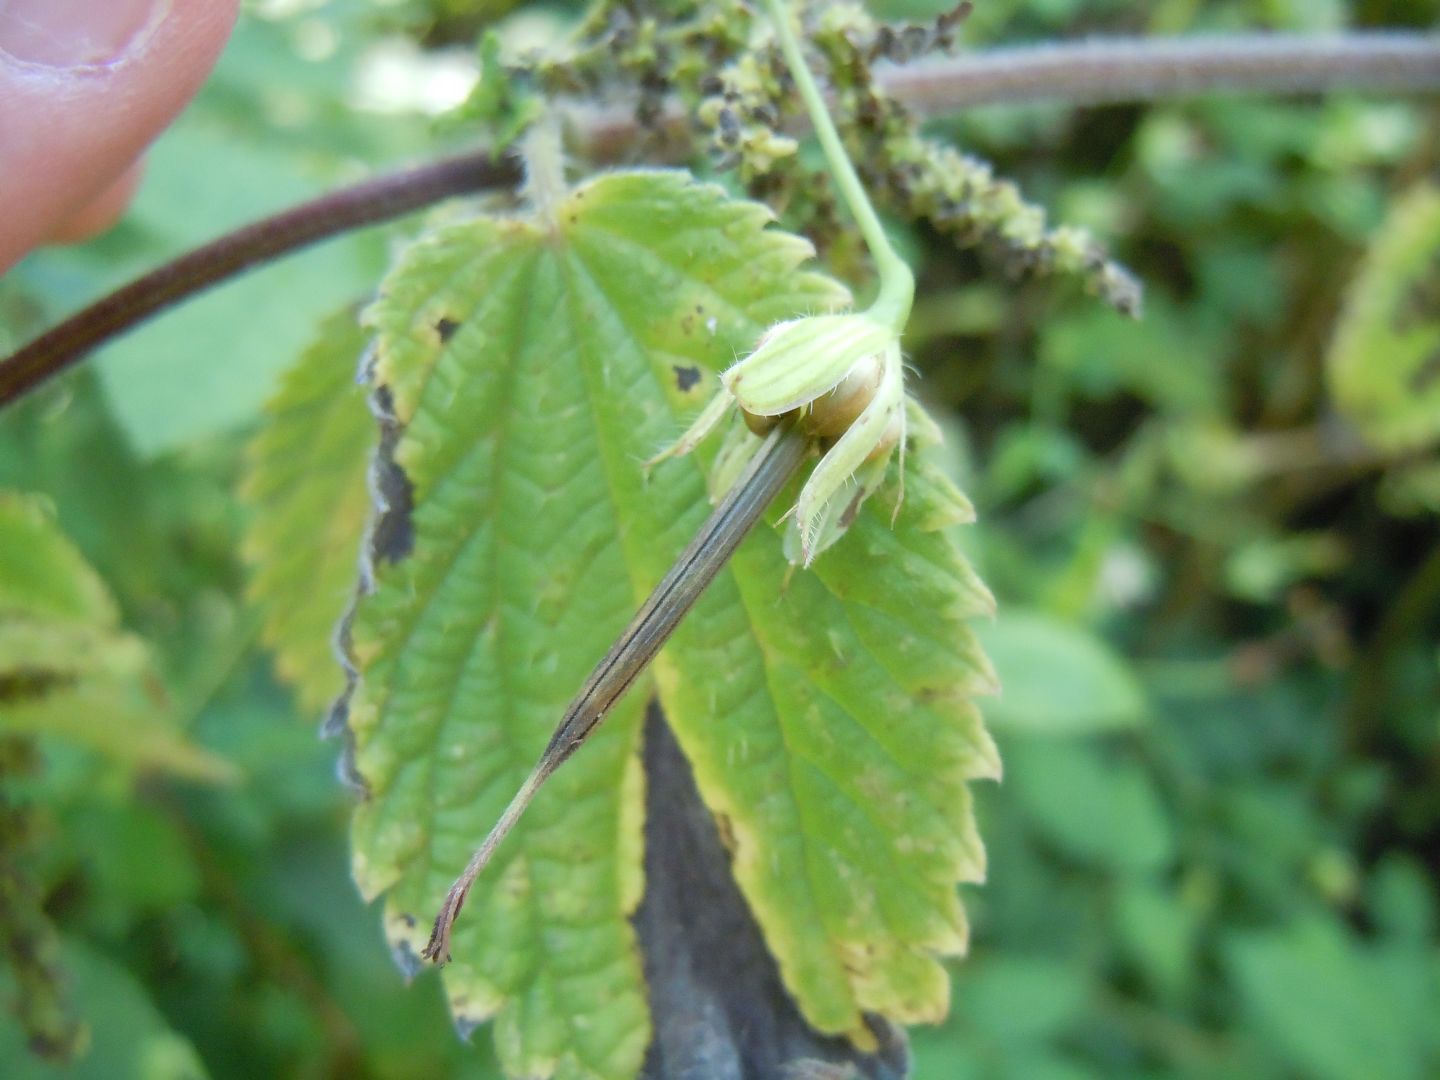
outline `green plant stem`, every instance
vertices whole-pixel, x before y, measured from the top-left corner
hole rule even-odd
[[[810,71],[799,42],[791,14],[783,0],[766,0],[778,40],[806,107],[816,135],[836,183],[866,241],[880,277],[880,292],[871,310],[875,316],[901,330],[907,321],[914,298],[914,277],[909,267],[894,249],[884,229],[834,125],[823,97]]]

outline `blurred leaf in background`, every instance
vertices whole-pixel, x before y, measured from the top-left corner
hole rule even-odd
[[[118,628],[119,612],[105,585],[58,530],[39,499],[0,490],[0,735],[51,736],[84,745],[132,767],[163,769],[199,780],[233,779],[233,773],[221,760],[188,744],[176,729],[170,703],[151,666],[146,644]]]
[[[1003,690],[998,700],[988,703],[985,711],[991,725],[999,730],[1030,730],[1050,734],[1087,734],[1132,726],[1145,720],[1147,710],[1142,687],[1128,665],[1099,638],[1062,619],[1022,610],[1010,610],[998,616],[993,626],[980,628],[979,638],[996,667]]]
[[[295,686],[299,708],[317,718],[345,687],[334,641],[337,624],[355,596],[360,565],[361,538],[371,511],[371,495],[366,473],[379,434],[357,379],[369,338],[352,306],[322,321],[315,341],[285,376],[280,389],[267,406],[268,417],[249,446],[240,495],[256,510],[242,549],[253,570],[248,598],[263,614],[262,642],[275,653],[277,674]]]

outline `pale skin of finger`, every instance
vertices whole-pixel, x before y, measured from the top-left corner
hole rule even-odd
[[[46,238],[46,244],[67,244],[80,242],[108,229],[122,217],[138,188],[144,173],[143,163],[136,163],[129,168],[102,193],[69,219],[60,223]]]
[[[62,66],[34,62],[0,51],[0,274],[8,270],[32,248],[55,239],[75,239],[113,222],[132,193],[142,152],[177,116],[206,79],[233,27],[240,0],[161,0],[150,34],[110,61]],[[111,0],[90,0],[102,6]]]

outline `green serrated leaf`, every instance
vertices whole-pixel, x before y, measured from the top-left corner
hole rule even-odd
[[[103,582],[58,529],[42,500],[0,491],[0,733],[56,736],[94,749],[128,766],[161,769],[206,780],[232,779],[235,771],[225,762],[188,742],[176,728],[143,642],[120,629],[118,610]]]
[[[369,335],[359,326],[354,309],[347,309],[324,322],[317,339],[285,377],[279,391],[266,408],[270,418],[249,446],[242,496],[256,511],[243,545],[244,556],[254,569],[248,596],[264,614],[262,641],[275,652],[278,674],[295,686],[301,710],[313,714],[337,697],[344,685],[331,646],[334,628],[353,597],[360,536],[370,510],[365,474],[376,439],[375,426],[355,374]]]
[[[1353,285],[1329,358],[1329,380],[1338,409],[1377,447],[1395,453],[1422,448],[1440,439],[1440,187],[1424,181],[1399,200],[1372,245],[1363,269]]]
[[[119,617],[106,587],[76,548],[59,533],[42,500],[22,498],[0,492],[0,615],[83,621],[110,627]]]
[[[969,697],[996,689],[995,674],[964,621],[992,609],[993,602],[944,533],[919,531],[914,522],[928,511],[909,500],[893,529],[890,519],[897,488],[892,483],[811,573],[792,573],[773,534],[759,533],[743,546],[656,664],[662,702],[692,765],[703,797],[733,841],[734,871],[787,981],[810,1022],[821,1030],[860,1036],[862,1011],[909,1023],[939,1021],[948,1009],[948,977],[936,957],[963,952],[968,933],[955,885],[984,878],[984,853],[973,823],[967,780],[999,776],[998,758]]]
[[[413,247],[367,316],[378,333],[374,379],[404,430],[392,454],[414,497],[405,543],[382,548],[350,631],[359,680],[348,709],[357,772],[369,791],[354,820],[355,873],[366,895],[387,894],[387,929],[400,952],[417,954],[448,885],[525,777],[574,691],[707,514],[705,477],[694,459],[667,462],[647,481],[641,467],[713,393],[715,376],[774,322],[843,303],[841,287],[797,268],[810,254],[805,242],[765,228],[770,213],[675,172],[608,174],[576,190],[543,222],[486,219],[445,228]],[[994,674],[962,620],[993,603],[943,531],[961,506],[915,464],[918,482],[892,530],[896,482],[872,499],[853,531],[809,572],[792,573],[773,528],[752,535],[660,657],[654,683],[706,800],[733,845],[735,872],[792,992],[817,1028],[865,1037],[864,1010],[912,1021],[943,1015],[949,984],[936,956],[963,949],[966,928],[954,885],[984,870],[964,782],[999,771],[994,751],[967,696],[993,686]],[[625,1078],[637,1075],[649,1035],[645,993],[630,915],[641,897],[641,774],[636,752],[645,687],[637,689],[541,794],[477,885],[457,926],[445,982],[457,1017],[470,1023],[498,1013],[497,1046],[511,1076]]]

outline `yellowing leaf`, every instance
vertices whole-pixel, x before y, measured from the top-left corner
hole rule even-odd
[[[372,539],[371,592],[359,601],[349,632],[357,683],[347,703],[354,769],[367,792],[354,821],[354,871],[366,895],[387,894],[387,930],[401,954],[418,954],[445,891],[536,760],[572,694],[708,513],[705,479],[695,459],[668,461],[647,479],[641,466],[713,395],[716,376],[776,321],[835,308],[846,296],[832,281],[798,270],[809,245],[766,227],[769,212],[674,172],[605,175],[569,194],[545,222],[484,219],[443,228],[410,249],[367,316],[377,333],[376,397],[397,432],[381,484],[395,494]],[[444,978],[457,1018],[468,1024],[496,1014],[499,1055],[510,1076],[623,1079],[638,1075],[650,1030],[632,914],[642,894],[639,720],[646,696],[656,689],[708,806],[721,817],[738,880],[790,990],[816,1028],[865,1039],[864,1011],[904,1020],[939,1019],[949,990],[940,956],[961,951],[967,933],[955,886],[984,872],[965,782],[999,769],[969,695],[993,688],[994,674],[963,621],[993,604],[943,529],[969,510],[918,454],[910,455],[911,493],[891,528],[899,488],[892,475],[849,534],[808,572],[792,572],[775,528],[753,534],[682,627],[648,679],[544,788],[476,886],[457,925]]]
[[[58,529],[41,500],[0,491],[0,733],[56,736],[94,749],[117,761],[135,768],[157,768],[201,779],[233,779],[234,771],[226,762],[191,744],[180,734],[143,642],[120,629],[117,609],[102,581]]]
[[[242,549],[246,560],[255,568],[248,593],[264,615],[262,641],[274,651],[280,677],[295,685],[301,709],[316,714],[340,693],[343,683],[332,645],[333,630],[353,597],[361,535],[371,504],[365,474],[376,439],[375,426],[355,377],[368,337],[351,309],[327,319],[316,341],[285,376],[279,391],[266,408],[271,419],[250,444],[242,495],[256,510]]]
[[[1440,440],[1440,187],[1424,181],[1399,200],[1375,240],[1352,290],[1329,357],[1329,382],[1339,410],[1378,448],[1398,453],[1421,448]]]
[[[111,626],[119,619],[115,605],[102,581],[75,548],[58,531],[43,502],[0,491],[0,616],[7,615],[82,621]]]

